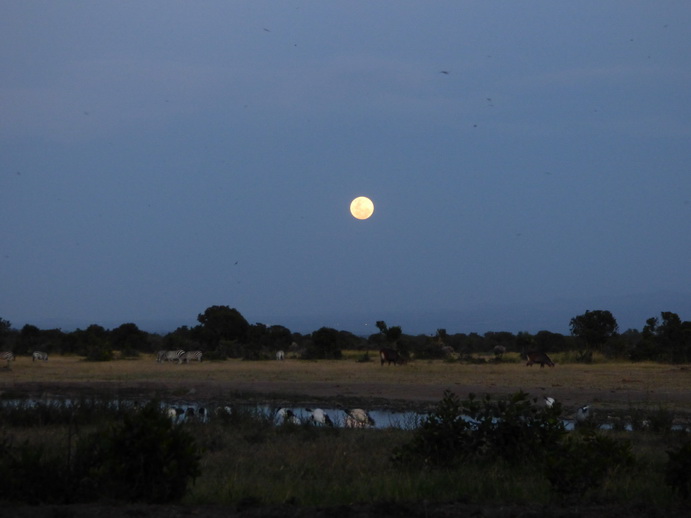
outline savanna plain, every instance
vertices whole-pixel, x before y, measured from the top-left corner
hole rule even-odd
[[[31,398],[38,400],[98,398],[142,403],[152,400],[189,402],[205,406],[213,417],[206,423],[183,423],[200,450],[199,473],[176,504],[154,505],[111,501],[70,505],[4,506],[9,516],[166,516],[379,516],[691,516],[688,499],[683,496],[683,480],[676,485],[667,482],[668,452],[688,442],[691,423],[691,366],[674,364],[611,362],[599,357],[591,364],[570,363],[568,356],[554,355],[556,367],[529,367],[515,354],[496,362],[490,357],[472,363],[438,360],[420,360],[397,366],[362,360],[361,352],[345,353],[342,360],[219,361],[183,364],[157,363],[152,356],[90,363],[77,356],[53,356],[46,362],[34,362],[21,356],[8,368],[0,369],[0,396],[4,399]],[[592,413],[588,426],[567,434],[582,436],[587,443],[594,434],[629,446],[632,462],[607,466],[594,484],[582,483],[580,488],[555,490],[555,482],[532,461],[508,462],[499,458],[470,460],[443,468],[395,462],[396,453],[421,440],[408,425],[365,429],[317,427],[311,425],[277,426],[256,415],[237,413],[231,418],[213,419],[215,409],[256,405],[304,407],[353,408],[434,413],[450,393],[465,401],[471,394],[497,401],[505,400],[520,392],[526,393],[529,404],[544,408],[544,397],[551,397],[560,403],[561,416],[568,419],[580,406],[589,405]],[[77,431],[60,424],[45,424],[36,428],[2,424],[2,433],[17,442],[27,441],[39,445],[60,445],[89,428]]]

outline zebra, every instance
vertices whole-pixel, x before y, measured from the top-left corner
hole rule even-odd
[[[32,355],[32,362],[34,362],[38,360],[43,361],[47,361],[48,359],[48,355],[46,352],[38,351],[34,351]]]
[[[200,351],[196,350],[197,351],[189,351],[185,352],[180,356],[180,360],[185,362],[186,364],[190,361],[196,360],[199,362],[203,361],[202,360],[202,354],[204,354]]]
[[[4,352],[0,352],[0,361],[4,360],[7,361],[7,367],[10,368],[10,362],[15,360],[15,358],[14,354],[10,351],[2,351]]]
[[[170,362],[177,361],[178,363],[182,363],[182,357],[186,352],[182,350],[167,350],[162,357],[161,361],[166,361]]]
[[[165,359],[167,351],[165,350],[159,350],[156,354],[156,361],[160,363],[164,361],[165,361]]]
[[[282,361],[285,360],[285,353],[283,350],[279,350],[276,354],[276,360]]]

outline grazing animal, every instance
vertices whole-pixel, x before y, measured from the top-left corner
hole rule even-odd
[[[182,350],[166,350],[161,361],[166,361],[170,362],[177,361],[179,364],[182,363],[182,357],[186,352]]]
[[[550,367],[554,367],[554,364],[547,354],[542,352],[530,352],[526,355],[528,360],[525,366],[531,366],[535,363],[539,363],[542,369],[546,365]]]
[[[276,354],[276,360],[282,361],[285,360],[285,354],[283,350],[279,350]]]
[[[203,353],[202,352],[197,350],[198,351],[188,351],[183,353],[180,357],[180,361],[184,361],[186,364],[187,362],[197,360],[195,361],[201,362]]]
[[[34,362],[38,360],[43,361],[47,361],[48,359],[48,354],[45,352],[40,351],[36,351],[32,353],[32,362]]]
[[[367,428],[375,426],[375,421],[365,410],[361,409],[346,409],[345,428]]]
[[[379,351],[381,366],[383,366],[387,361],[389,366],[392,362],[395,366],[399,363],[403,363],[403,360],[399,353],[395,349],[387,348],[383,348]]]
[[[311,423],[322,426],[326,426],[333,427],[334,425],[328,414],[326,414],[323,410],[318,408],[313,410],[311,409],[306,409],[306,411],[310,413],[309,419]]]
[[[300,424],[300,420],[294,413],[291,409],[283,408],[278,410],[277,415],[279,419],[282,424],[292,424],[296,425]]]
[[[5,352],[0,352],[0,361],[4,360],[7,361],[7,366],[9,369],[10,365],[10,362],[15,360],[15,357],[13,353],[9,351],[3,351]]]
[[[165,359],[167,351],[165,350],[159,350],[156,355],[156,361],[160,363],[164,361],[165,361]]]

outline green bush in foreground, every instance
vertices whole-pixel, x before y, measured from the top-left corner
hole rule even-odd
[[[131,410],[125,414],[122,423],[99,423],[95,430],[76,440],[73,448],[72,442],[73,430],[70,425],[69,438],[63,449],[32,444],[28,440],[16,447],[7,436],[0,443],[0,500],[30,503],[64,503],[96,501],[102,499],[159,503],[180,501],[185,495],[189,482],[199,475],[200,454],[193,438],[185,429],[173,425],[154,402],[139,410]]]
[[[81,444],[75,459],[77,470],[82,476],[82,491],[87,488],[87,498],[94,492],[101,496],[130,501],[141,501],[159,503],[178,501],[185,495],[188,483],[199,475],[199,464],[200,456],[193,437],[182,427],[176,426],[151,402],[139,412],[133,412],[125,416],[123,423],[91,435]]]
[[[665,475],[667,484],[680,494],[681,497],[686,500],[691,497],[691,442],[687,442],[675,450],[670,450],[667,452],[669,458]]]
[[[248,502],[264,505],[287,503],[303,506],[337,506],[360,502],[446,502],[458,500],[480,504],[546,505],[556,501],[590,504],[649,505],[662,512],[682,503],[689,492],[691,445],[670,449],[669,436],[647,432],[564,431],[557,407],[548,409],[521,393],[499,401],[469,397],[466,402],[447,392],[430,415],[413,430],[396,427],[372,430],[318,427],[307,424],[275,426],[272,417],[250,409],[234,409],[229,413],[211,414],[210,421],[173,425],[154,403],[141,409],[128,405],[85,401],[77,405],[33,408],[28,404],[2,415],[0,422],[0,502],[51,503],[72,503],[102,500],[231,505]],[[36,410],[40,419],[28,416]]]
[[[442,400],[422,423],[411,442],[395,450],[392,457],[393,461],[404,465],[445,468],[455,467],[467,461],[492,461],[501,460],[511,464],[538,461],[555,449],[566,432],[564,425],[560,419],[561,407],[557,404],[550,408],[536,405],[526,393],[520,392],[504,400],[493,401],[489,395],[480,401],[471,393],[468,400],[462,401],[453,393],[446,391]]]
[[[545,474],[555,492],[562,498],[567,498],[573,495],[582,496],[588,491],[600,486],[605,478],[611,471],[621,467],[632,467],[635,463],[635,459],[632,453],[630,442],[618,440],[589,431],[583,435],[575,433],[567,437],[546,459]]]

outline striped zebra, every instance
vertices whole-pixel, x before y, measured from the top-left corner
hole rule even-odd
[[[48,359],[48,355],[46,352],[38,351],[34,351],[32,354],[32,362],[34,362],[38,360],[41,361],[47,361]]]
[[[156,354],[156,361],[160,363],[164,361],[165,361],[165,357],[167,352],[166,350],[159,350]]]
[[[166,361],[171,362],[176,361],[181,364],[182,360],[182,356],[186,353],[182,350],[169,350],[163,352],[165,353],[160,361]]]
[[[194,361],[195,360],[199,362],[203,361],[202,360],[202,354],[204,354],[200,351],[196,350],[197,351],[188,351],[182,354],[180,359],[186,363],[190,361]]]
[[[7,361],[7,366],[9,369],[10,365],[10,362],[15,360],[15,357],[13,353],[9,351],[2,351],[4,352],[0,352],[0,361],[4,360]]]

